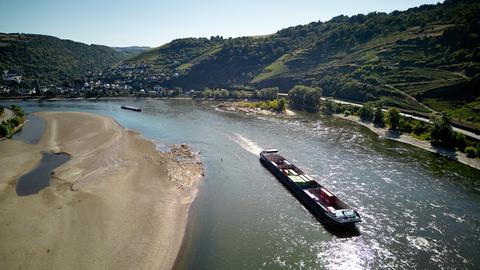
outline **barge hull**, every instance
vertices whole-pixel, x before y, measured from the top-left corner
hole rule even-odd
[[[275,175],[278,180],[305,206],[319,221],[326,225],[330,225],[343,227],[350,228],[355,227],[355,223],[360,221],[360,219],[352,221],[343,222],[333,219],[329,215],[327,209],[325,209],[318,203],[307,194],[304,189],[299,186],[286,175],[270,161],[266,159],[263,155],[260,155],[260,161],[264,167],[266,167],[271,173]],[[354,211],[357,216],[358,214]]]

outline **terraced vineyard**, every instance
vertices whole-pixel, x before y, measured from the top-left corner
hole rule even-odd
[[[131,59],[130,63],[152,63],[159,72],[170,74],[178,73],[179,77],[166,82],[166,86],[178,86],[186,88],[202,89],[206,87],[231,87],[252,86],[257,88],[268,87],[279,87],[284,93],[297,84],[321,86],[324,95],[360,102],[382,101],[387,105],[420,112],[446,111],[458,121],[474,123],[479,121],[478,110],[480,91],[478,87],[478,76],[480,69],[480,28],[477,22],[480,17],[480,2],[476,0],[448,0],[441,4],[427,5],[401,12],[360,14],[352,17],[338,16],[326,22],[317,22],[283,29],[274,34],[260,37],[246,37],[231,39],[216,37],[208,39],[180,39]]]

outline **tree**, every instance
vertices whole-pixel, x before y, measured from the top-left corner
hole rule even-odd
[[[431,132],[431,136],[433,140],[444,144],[448,144],[452,143],[453,135],[450,118],[445,114],[447,113],[440,113],[442,114],[437,114],[433,115],[432,120],[433,126]]]
[[[9,130],[9,126],[4,123],[3,123],[1,124],[0,125],[0,137],[4,137],[8,135],[10,131]]]
[[[325,103],[324,112],[327,115],[332,115],[335,111],[335,104],[331,99],[327,99]]]
[[[288,93],[290,101],[290,106],[310,112],[316,112],[319,110],[322,91],[320,88],[314,88],[301,85],[297,85],[291,89]]]
[[[369,122],[372,121],[373,115],[374,117],[374,113],[373,106],[370,104],[366,103],[365,105],[360,108],[360,116],[361,120]]]
[[[282,97],[282,99],[281,97],[278,101],[278,105],[277,110],[278,112],[282,112],[286,111],[286,99]]]
[[[12,127],[16,127],[20,125],[22,123],[22,119],[18,116],[16,116],[14,117],[9,120],[7,120],[11,123]]]
[[[316,112],[320,109],[321,92],[319,89],[315,88],[309,88],[305,93],[304,100],[305,110],[308,112]]]
[[[390,128],[395,130],[396,129],[398,128],[400,120],[400,113],[398,109],[394,108],[390,108],[387,112],[387,121],[390,126]]]
[[[213,96],[213,92],[210,88],[206,88],[203,92],[202,95],[203,93],[203,97],[208,98],[212,98]]]
[[[383,127],[385,124],[384,115],[382,111],[382,107],[381,106],[377,106],[377,109],[376,107],[375,112],[373,118],[373,123],[378,126]]]
[[[271,88],[265,88],[258,90],[254,91],[254,98],[256,98],[262,100],[272,100],[276,99],[278,94],[279,89],[278,87],[275,87]]]
[[[23,110],[20,106],[12,105],[11,104],[11,109],[14,111],[16,115],[20,117],[24,117],[25,116],[25,112]]]
[[[467,145],[467,140],[466,142],[465,135],[463,133],[455,132],[453,132],[453,137],[455,142],[455,146],[459,149],[465,149]]]

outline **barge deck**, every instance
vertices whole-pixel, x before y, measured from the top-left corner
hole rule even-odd
[[[356,223],[362,221],[356,210],[351,209],[348,205],[329,191],[310,176],[306,174],[300,169],[278,153],[277,149],[268,149],[261,152],[259,157],[262,164],[274,174],[280,182],[286,186],[301,202],[307,206],[311,213],[323,223],[327,225],[332,225],[346,227],[354,227]]]

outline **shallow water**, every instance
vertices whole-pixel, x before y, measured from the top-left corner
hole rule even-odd
[[[216,112],[212,103],[181,100],[130,99],[118,101],[38,101],[16,102],[28,112],[50,110],[86,111],[112,116],[126,128],[138,130],[145,136],[155,141],[160,148],[173,143],[187,143],[200,153],[205,165],[206,176],[198,197],[192,207],[184,246],[177,265],[178,269],[365,269],[391,268],[400,269],[425,268],[445,268],[478,269],[480,265],[480,172],[469,167],[404,144],[379,138],[365,128],[343,120],[303,114],[300,119],[289,121],[265,117],[255,117]],[[342,237],[327,230],[257,161],[258,150],[268,147],[280,148],[281,153],[318,180],[334,193],[360,212],[363,222],[358,226],[360,235],[355,237]],[[119,109],[125,103],[142,108],[144,112],[138,113]]]
[[[45,188],[49,185],[51,178],[51,173],[53,170],[69,160],[70,156],[65,153],[56,153],[42,152],[42,158],[37,166],[29,172],[20,177],[16,185],[16,193],[20,196],[24,196],[38,193],[41,190]]]
[[[25,143],[30,144],[36,144],[41,138],[43,134],[45,128],[45,124],[43,119],[34,115],[27,115],[27,121],[23,128],[18,132],[11,137],[15,140],[19,140]]]

